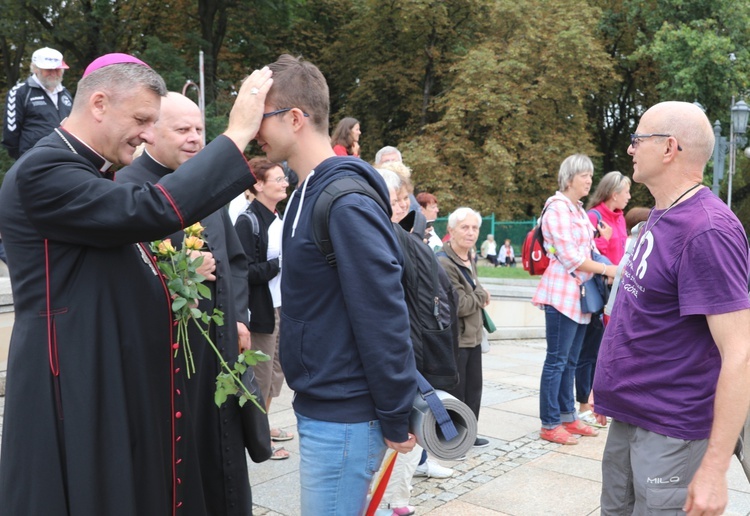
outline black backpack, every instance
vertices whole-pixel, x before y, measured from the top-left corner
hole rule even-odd
[[[402,280],[409,315],[411,334],[417,369],[435,389],[450,390],[458,384],[458,296],[450,280],[434,254],[418,235],[410,233],[398,224],[393,223],[393,228],[404,257],[404,269]],[[312,219],[313,241],[333,268],[337,264],[328,226],[331,205],[338,197],[351,193],[360,193],[374,199],[388,214],[388,208],[381,196],[361,177],[346,177],[332,181],[324,189],[314,204]]]

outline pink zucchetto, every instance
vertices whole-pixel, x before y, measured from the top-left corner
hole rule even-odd
[[[138,64],[151,68],[146,63],[131,55],[122,53],[110,53],[100,57],[91,62],[85,70],[83,76],[84,77],[97,70],[112,65],[130,63]]]

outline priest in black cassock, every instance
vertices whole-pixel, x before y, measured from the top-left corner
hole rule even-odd
[[[171,350],[174,339],[169,293],[144,242],[155,240],[207,217],[247,188],[254,181],[241,152],[260,127],[266,93],[272,83],[268,69],[254,72],[241,86],[229,119],[228,129],[195,157],[153,185],[117,184],[107,178],[112,165],[130,164],[134,149],[143,142],[152,143],[162,95],[167,94],[163,80],[142,61],[124,54],[109,54],[94,61],[83,73],[70,117],[13,165],[0,188],[0,229],[6,249],[15,304],[15,323],[10,345],[0,472],[0,497],[3,515],[204,515],[204,508],[189,505],[197,486],[188,468],[197,463],[199,444],[195,441],[184,393],[184,380]]]
[[[252,514],[252,501],[241,426],[240,409],[236,398],[230,398],[219,410],[214,401],[215,384],[220,365],[215,354],[196,327],[189,325],[188,332],[196,367],[195,374],[186,383],[185,397],[191,425],[197,445],[199,465],[193,468],[189,464],[187,473],[204,488],[193,493],[192,504],[203,505],[207,515],[236,516]],[[203,251],[204,262],[198,271],[208,279],[203,283],[211,290],[211,298],[200,300],[199,309],[210,314],[215,307],[225,313],[223,326],[210,325],[210,337],[230,365],[237,357],[239,350],[249,348],[247,261],[245,253],[225,207],[200,220],[204,228],[203,239],[209,251]],[[170,92],[162,99],[159,121],[155,124],[154,142],[146,145],[143,154],[116,174],[115,182],[139,184],[156,183],[202,150],[203,119],[199,108],[192,100],[178,93]],[[183,240],[184,232],[179,231],[168,236],[177,249]]]

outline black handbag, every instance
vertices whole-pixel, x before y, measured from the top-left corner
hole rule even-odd
[[[253,462],[260,463],[269,459],[272,454],[270,427],[267,414],[261,411],[252,401],[248,401],[240,409],[241,421],[244,444]],[[252,367],[248,367],[241,377],[243,383],[251,393],[257,398],[257,402],[261,407],[265,407],[265,401],[259,389]]]

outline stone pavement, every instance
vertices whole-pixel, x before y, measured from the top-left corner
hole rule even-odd
[[[479,425],[480,434],[491,440],[488,447],[470,451],[465,461],[442,463],[455,469],[455,476],[447,479],[414,478],[411,504],[417,507],[417,515],[446,516],[483,516],[496,515],[519,516],[554,515],[586,516],[599,514],[599,496],[601,485],[601,458],[606,436],[606,429],[598,437],[581,438],[577,446],[562,446],[538,440],[538,383],[545,355],[545,342],[539,339],[493,341],[489,354],[483,355],[484,389]],[[298,439],[283,443],[291,453],[290,459],[249,465],[255,507],[254,514],[258,516],[295,516],[300,514]],[[729,476],[729,505],[726,515],[750,515],[750,486],[736,460],[732,464]],[[291,392],[285,386],[281,396],[273,401],[270,415],[271,425],[296,432],[295,420],[291,405]],[[5,398],[0,396],[0,435]]]
[[[545,354],[545,342],[539,339],[494,341],[488,354],[483,355],[484,387],[478,432],[490,440],[490,446],[470,451],[465,462],[441,462],[457,471],[451,479],[414,478],[411,504],[417,507],[416,515],[471,516],[505,515],[510,516],[560,515],[580,516],[598,515],[601,484],[601,458],[606,438],[606,429],[596,437],[580,438],[578,446],[563,446],[539,440],[538,385]],[[299,515],[298,442],[296,438],[283,444],[291,453],[290,459],[249,465],[256,515],[277,516]],[[750,515],[750,486],[737,461],[733,460],[729,476],[729,505],[726,515]],[[270,415],[272,425],[296,432],[290,392],[285,386],[282,396],[273,402]]]

